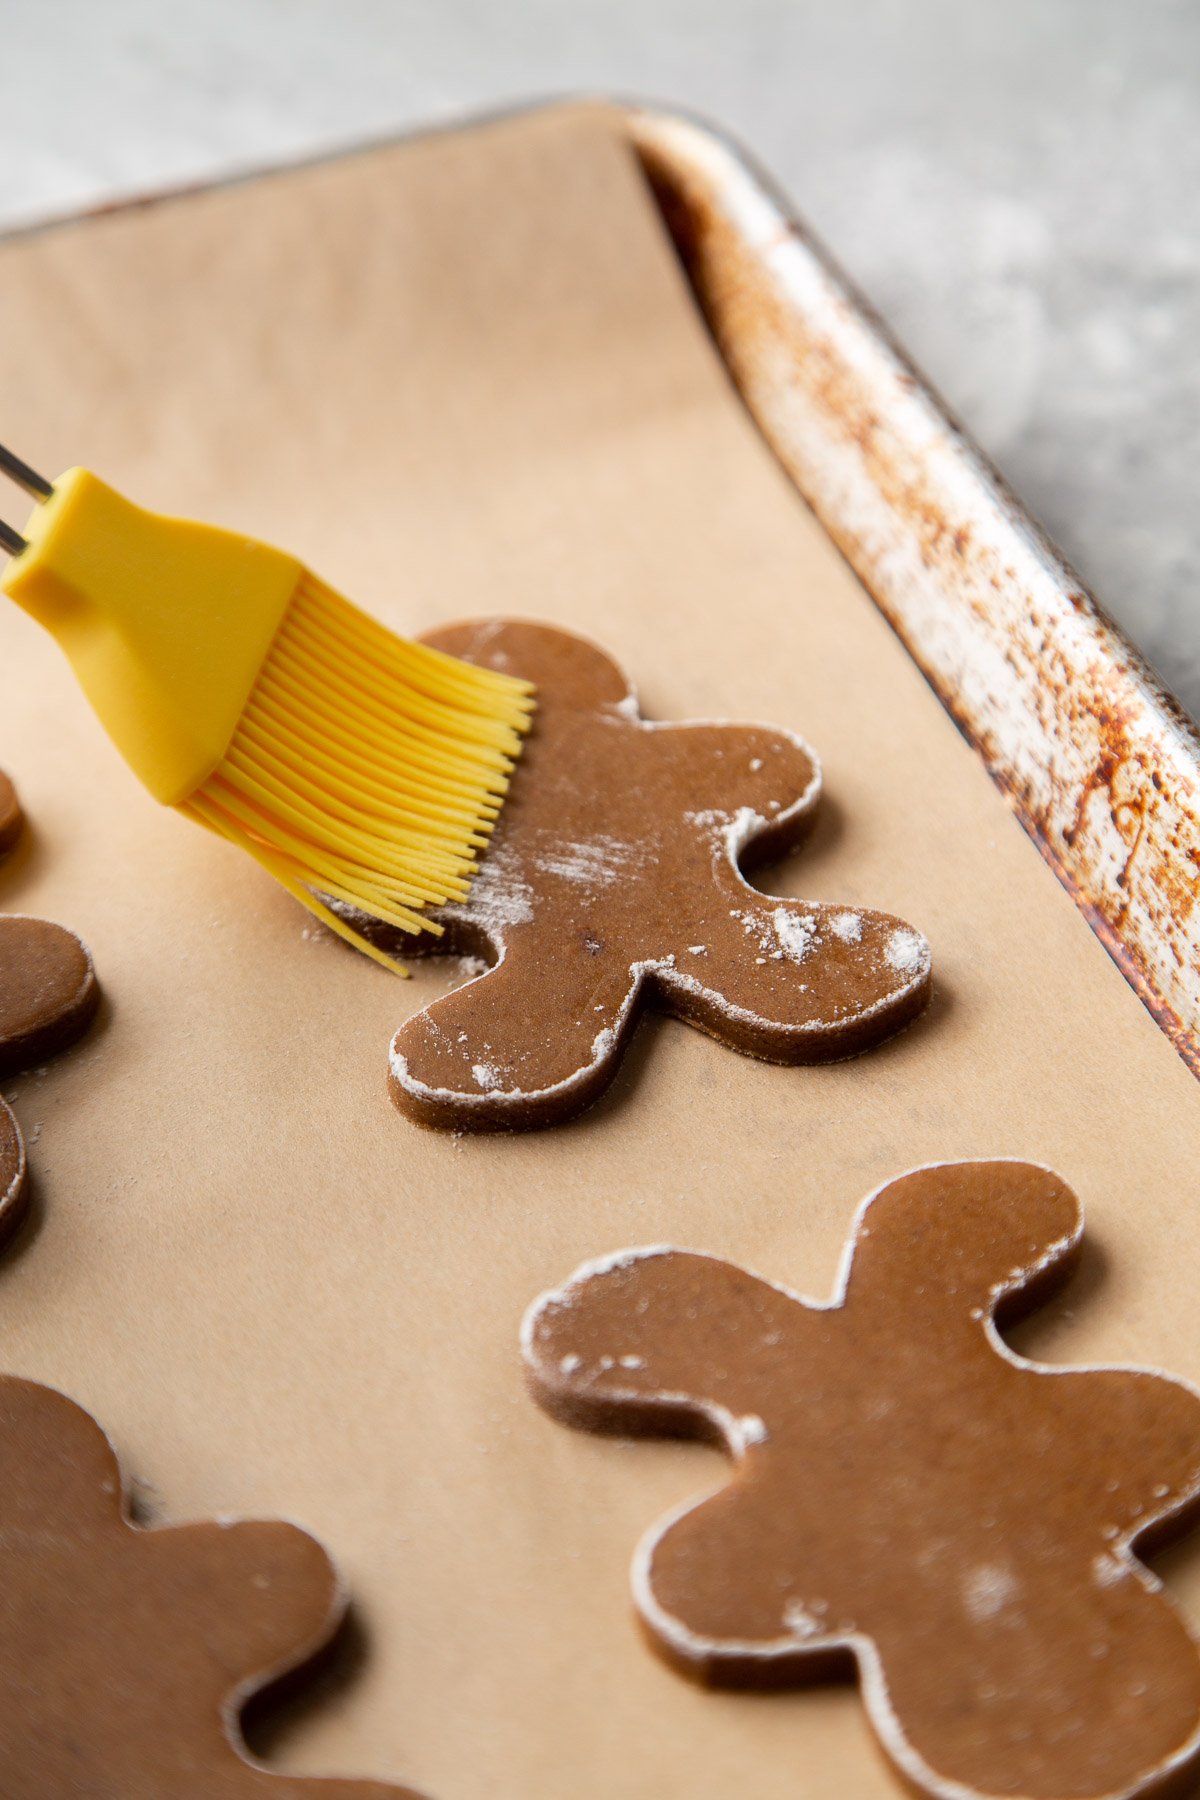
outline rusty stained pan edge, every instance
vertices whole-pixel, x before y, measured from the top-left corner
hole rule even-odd
[[[673,114],[631,108],[629,128],[718,345],[752,416],[797,487],[899,635],[1115,961],[1196,1074],[1200,1074],[1200,919],[1195,908],[1200,861],[1200,738],[1195,727],[1020,506],[829,259],[742,154],[705,127]]]

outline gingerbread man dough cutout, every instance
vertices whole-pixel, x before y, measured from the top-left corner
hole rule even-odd
[[[1002,1344],[996,1320],[1038,1302],[1072,1265],[1083,1228],[1078,1200],[1057,1176],[1026,1163],[993,1162],[922,1168],[885,1186],[861,1208],[832,1302],[808,1301],[722,1260],[665,1247],[631,1251],[586,1266],[529,1311],[522,1340],[534,1395],[559,1420],[600,1431],[702,1437],[724,1446],[737,1465],[727,1486],[654,1527],[637,1552],[632,1579],[636,1604],[652,1642],[674,1666],[712,1684],[772,1686],[854,1672],[881,1747],[916,1791],[948,1800],[1020,1795],[1026,1800],[1095,1800],[1192,1791],[1200,1762],[1200,1644],[1134,1548],[1181,1526],[1200,1500],[1200,1393],[1171,1378],[1139,1369],[1042,1367]]]
[[[5,1800],[77,1800],[92,1796],[128,1800],[419,1800],[412,1792],[376,1781],[320,1780],[276,1773],[249,1759],[237,1723],[250,1695],[312,1660],[331,1638],[344,1610],[344,1598],[325,1551],[299,1527],[277,1522],[204,1523],[146,1529],[129,1522],[117,1459],[95,1420],[63,1395],[28,1381],[3,1376],[0,1381],[0,1784]]]
[[[898,918],[860,908],[767,897],[747,885],[741,869],[794,847],[810,827],[821,788],[814,754],[793,735],[759,725],[644,722],[627,678],[600,649],[574,636],[542,625],[496,620],[437,631],[423,641],[479,664],[518,673],[536,683],[539,710],[496,829],[466,901],[440,910],[445,937],[416,947],[484,957],[488,971],[415,1015],[396,1033],[391,1052],[391,1092],[400,1108],[424,1124],[470,1130],[539,1126],[560,1122],[591,1104],[611,1081],[642,1006],[649,1001],[748,1055],[780,1063],[820,1062],[862,1052],[908,1023],[927,1002],[930,964],[926,939]]]
[[[0,1079],[37,1065],[73,1044],[85,1031],[95,1015],[100,995],[90,954],[74,933],[48,921],[15,915],[0,915]],[[24,1144],[14,1116],[0,1097],[0,1242],[15,1229],[23,1213],[26,1171]],[[0,771],[0,859],[12,849],[20,835],[23,816],[10,780]]]

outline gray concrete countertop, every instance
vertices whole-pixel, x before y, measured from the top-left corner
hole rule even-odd
[[[258,167],[518,99],[600,90],[693,108],[726,126],[758,154],[1098,595],[1196,715],[1200,708],[1200,167],[1200,8],[1182,0],[721,0],[233,0],[44,0],[34,9],[3,0],[7,82],[0,122],[0,227],[31,222],[143,189]]]

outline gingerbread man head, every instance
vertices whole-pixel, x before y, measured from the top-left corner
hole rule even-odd
[[[1060,1800],[1161,1793],[1165,1781],[1200,1765],[1200,1653],[1183,1618],[1133,1552],[1138,1539],[1180,1523],[1200,1499],[1200,1394],[1159,1374],[1126,1369],[1050,1369],[1019,1359],[999,1339],[996,1312],[1033,1301],[1070,1266],[1082,1230],[1078,1201],[1056,1176],[1025,1163],[1001,1162],[923,1168],[883,1188],[862,1207],[833,1301],[814,1303],[721,1260],[666,1248],[632,1251],[587,1266],[530,1310],[523,1342],[534,1395],[557,1418],[596,1430],[705,1436],[732,1453],[737,1469],[727,1487],[654,1528],[634,1559],[634,1599],[653,1642],[674,1665],[708,1682],[773,1685],[856,1669],[882,1747],[919,1792],[937,1796],[1013,1795]]]
[[[821,788],[814,754],[792,734],[765,726],[646,722],[626,675],[596,646],[550,627],[496,620],[439,631],[425,641],[462,658],[524,676],[537,686],[538,713],[497,827],[466,900],[433,916],[445,935],[415,947],[482,956],[488,972],[410,1018],[392,1042],[391,1085],[395,1103],[422,1123],[488,1130],[558,1123],[594,1101],[612,1078],[643,1006],[651,1002],[744,1053],[783,1064],[829,1060],[863,1051],[908,1023],[928,999],[930,963],[926,940],[899,918],[857,907],[768,897],[749,885],[742,871],[797,844],[810,827]]]

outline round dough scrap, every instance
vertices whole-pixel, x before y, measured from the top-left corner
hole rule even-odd
[[[4,856],[14,847],[23,826],[23,814],[13,784],[4,772],[0,770],[0,857]]]
[[[19,915],[0,915],[0,1078],[37,1065],[76,1042],[93,1019],[100,999],[90,952],[76,935],[58,924]]]
[[[16,1227],[24,1213],[25,1201],[26,1163],[22,1137],[12,1113],[4,1101],[0,1099],[0,1244],[4,1241]]]

